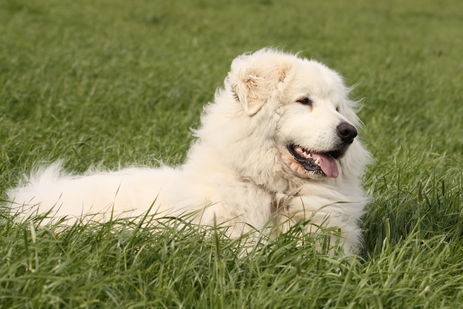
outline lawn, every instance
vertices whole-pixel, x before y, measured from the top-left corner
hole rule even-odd
[[[130,165],[180,164],[192,140],[189,129],[197,127],[203,105],[212,100],[215,89],[221,85],[234,56],[270,45],[318,60],[340,72],[354,89],[351,97],[364,103],[359,115],[366,126],[360,133],[375,159],[365,178],[365,186],[374,197],[363,220],[364,246],[359,256],[330,255],[316,249],[321,240],[294,230],[245,254],[239,253],[240,241],[223,238],[220,230],[204,231],[123,221],[100,224],[76,225],[64,230],[54,226],[38,227],[36,223],[17,223],[4,211],[0,211],[0,308],[132,308],[155,307],[256,308],[455,308],[463,305],[463,4],[462,0],[353,1],[200,0],[184,1],[138,0],[4,0],[0,2],[0,189],[1,195],[35,165],[62,159],[67,169],[79,173],[94,165],[113,169]]]

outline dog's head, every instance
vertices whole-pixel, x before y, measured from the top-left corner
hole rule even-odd
[[[368,154],[363,148],[357,138],[359,122],[354,110],[354,103],[348,99],[348,90],[339,74],[320,63],[269,49],[264,49],[249,55],[240,56],[233,61],[231,71],[227,79],[229,89],[240,106],[243,113],[255,127],[256,123],[275,122],[275,127],[267,126],[269,133],[260,135],[272,140],[274,146],[278,151],[284,172],[301,178],[317,179],[336,178],[341,174],[360,174],[363,168],[361,161],[366,163]]]

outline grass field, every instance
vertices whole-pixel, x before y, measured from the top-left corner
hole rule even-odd
[[[81,172],[94,164],[112,168],[134,164],[158,165],[159,160],[173,164],[181,163],[192,139],[188,131],[198,124],[203,105],[212,99],[215,88],[221,85],[232,59],[238,54],[270,45],[322,61],[343,74],[348,84],[357,86],[351,96],[364,102],[360,115],[366,127],[360,134],[375,158],[365,179],[365,185],[374,197],[363,220],[364,248],[359,257],[331,256],[314,249],[318,240],[294,230],[246,255],[239,255],[239,241],[226,240],[217,230],[210,238],[203,231],[177,230],[166,227],[139,227],[128,221],[95,225],[77,225],[63,231],[51,226],[41,228],[29,223],[15,223],[6,212],[0,212],[0,308],[136,308],[151,307],[263,308],[457,308],[463,305],[463,63],[463,1],[449,1],[341,1],[265,0],[253,1],[195,0],[191,1],[53,0],[2,0],[0,4],[0,192],[15,184],[20,176],[36,164],[62,159],[69,170]]]

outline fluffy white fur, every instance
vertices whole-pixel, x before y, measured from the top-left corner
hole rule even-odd
[[[223,223],[230,225],[230,235],[237,236],[253,228],[260,229],[274,223],[280,233],[296,222],[309,219],[315,224],[340,228],[342,235],[344,248],[348,253],[358,247],[360,240],[358,221],[368,200],[360,181],[370,156],[358,139],[354,140],[342,157],[336,160],[340,176],[331,178],[307,171],[295,161],[286,147],[290,142],[318,152],[329,151],[340,143],[335,128],[342,121],[358,126],[359,122],[341,77],[335,72],[320,63],[270,49],[264,49],[251,54],[241,55],[234,60],[223,88],[216,92],[214,101],[205,107],[200,127],[196,132],[197,140],[190,149],[185,163],[179,167],[131,168],[113,172],[89,172],[85,175],[77,176],[63,173],[58,163],[32,173],[25,183],[7,192],[8,198],[25,214],[29,214],[28,205],[36,205],[35,210],[41,213],[51,210],[54,218],[65,216],[77,218],[86,215],[98,213],[98,220],[104,220],[112,216],[132,216],[142,214],[154,203],[153,211],[176,215],[197,210],[196,222],[208,225]],[[307,95],[312,101],[311,107],[296,100]]]

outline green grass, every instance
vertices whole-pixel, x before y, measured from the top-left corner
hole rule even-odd
[[[360,257],[330,256],[315,248],[324,240],[300,234],[298,228],[246,254],[239,253],[240,240],[227,240],[219,231],[179,230],[153,224],[141,227],[129,221],[74,226],[62,231],[53,226],[38,228],[36,223],[15,223],[6,213],[0,216],[0,308],[137,308],[141,307],[340,308],[458,308],[463,302],[463,89],[463,67],[460,54],[463,49],[463,1],[314,1],[290,0],[230,1],[196,0],[192,1],[52,0],[0,0],[0,192],[14,185],[22,174],[38,163],[64,159],[67,168],[78,173],[96,164],[111,168],[133,164],[157,165],[159,160],[171,164],[181,163],[192,139],[188,129],[197,126],[203,105],[212,99],[215,88],[221,85],[232,59],[238,54],[271,45],[320,60],[343,74],[348,85],[357,85],[351,96],[364,102],[360,115],[366,127],[361,134],[375,158],[364,181],[374,198],[363,221],[365,245]]]

